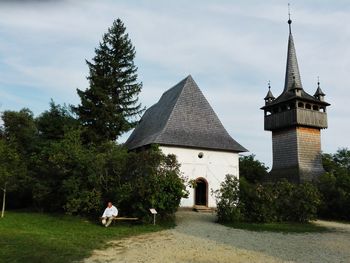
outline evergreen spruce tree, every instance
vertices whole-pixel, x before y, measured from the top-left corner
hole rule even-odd
[[[78,115],[81,122],[85,129],[83,134],[87,142],[98,143],[110,140],[116,140],[121,134],[130,130],[137,124],[136,117],[140,115],[144,109],[138,101],[138,96],[142,87],[142,83],[137,82],[137,68],[134,64],[135,50],[130,40],[123,22],[118,18],[104,35],[102,41],[95,50],[95,56],[91,62],[87,61],[90,73],[88,77],[90,87],[84,91],[76,89],[82,103],[73,109]]]

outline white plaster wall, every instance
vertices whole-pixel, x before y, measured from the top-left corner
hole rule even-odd
[[[216,207],[215,197],[211,193],[211,189],[216,190],[220,187],[220,183],[224,180],[226,174],[230,174],[239,177],[239,157],[238,153],[210,150],[196,149],[164,146],[160,146],[160,148],[164,154],[176,154],[178,161],[181,165],[180,169],[184,176],[188,178],[189,180],[201,177],[205,178],[208,182],[208,207]],[[181,199],[180,207],[192,207],[194,204],[194,189],[189,187],[188,188],[190,197]],[[203,158],[199,158],[198,155],[201,151],[203,154]]]

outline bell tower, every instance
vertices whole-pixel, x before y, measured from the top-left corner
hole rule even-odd
[[[269,82],[269,90],[265,98],[265,105],[261,108],[264,112],[264,129],[272,132],[273,165],[267,181],[277,181],[284,178],[293,183],[298,183],[315,180],[320,175],[324,172],[321,156],[321,139],[320,130],[328,127],[326,109],[330,104],[324,101],[325,95],[321,89],[319,80],[318,79],[316,92],[313,96],[308,94],[303,88],[300,75],[291,27],[292,22],[289,15],[289,35],[285,78],[285,82],[283,91],[276,99],[272,94]]]

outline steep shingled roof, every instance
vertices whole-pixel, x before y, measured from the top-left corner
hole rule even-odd
[[[147,110],[141,119],[138,125],[130,136],[126,142],[126,146],[131,150],[147,145],[154,144],[200,148],[220,150],[236,152],[245,152],[247,150],[234,140],[225,129],[210,105],[190,75],[163,94],[159,101]]]
[[[300,99],[311,102],[328,106],[330,104],[326,102],[319,100],[313,96],[309,94],[303,89],[297,58],[294,42],[291,30],[291,24],[292,22],[289,18],[288,22],[289,26],[289,34],[287,56],[286,68],[285,79],[285,83],[283,92],[275,99],[270,102],[266,105],[261,108],[262,109],[268,108],[277,104],[286,102],[292,100],[296,99]],[[300,95],[295,95],[294,89],[300,89]]]
[[[295,48],[293,37],[291,31],[289,34],[288,44],[287,59],[286,68],[285,81],[284,92],[292,90],[294,84],[297,88],[303,89],[302,85],[298,64]]]

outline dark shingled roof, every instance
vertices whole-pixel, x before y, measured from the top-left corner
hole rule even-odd
[[[295,48],[293,37],[291,31],[289,35],[288,46],[288,50],[286,68],[285,81],[284,92],[292,90],[294,84],[297,88],[303,89],[302,85],[300,75],[297,58]]]
[[[275,99],[275,98],[272,93],[269,85],[269,89],[267,94],[264,99],[264,100]]]
[[[146,111],[135,129],[126,142],[126,146],[131,150],[147,145],[154,144],[210,149],[238,152],[248,151],[234,140],[225,129],[210,105],[190,75],[163,94],[159,101]]]

